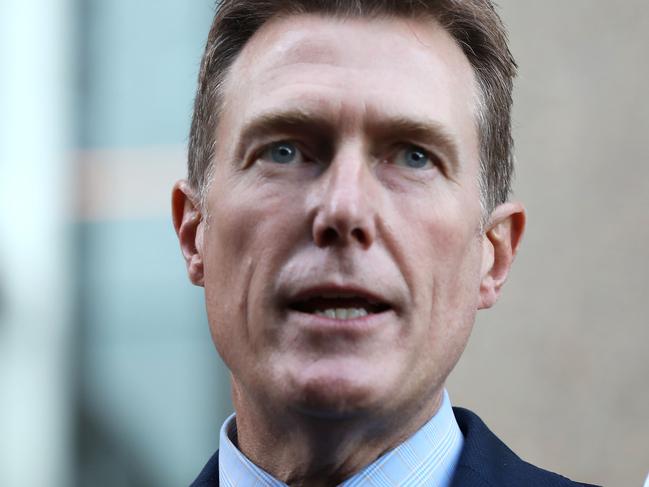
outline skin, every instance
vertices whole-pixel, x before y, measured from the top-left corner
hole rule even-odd
[[[218,142],[214,173],[204,205],[186,181],[179,181],[173,189],[173,218],[192,283],[205,287],[206,304],[213,341],[231,373],[240,449],[255,463],[289,485],[330,485],[340,482],[413,434],[438,410],[446,379],[466,345],[478,309],[492,307],[507,276],[525,225],[522,205],[510,202],[495,208],[484,226],[479,193],[479,141],[476,129],[476,84],[470,63],[448,33],[431,19],[335,19],[303,14],[269,21],[255,34],[231,67],[224,89],[225,105],[215,138]],[[373,299],[389,306],[385,311],[350,320],[333,319],[294,310],[301,298],[332,294]],[[278,163],[269,147],[286,140],[296,151],[290,163]],[[415,150],[420,150],[430,162],[419,168],[407,163]]]

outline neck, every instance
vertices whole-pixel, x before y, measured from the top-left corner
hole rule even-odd
[[[278,479],[293,487],[308,486],[315,487],[337,485],[403,442],[425,424],[438,410],[441,404],[443,390],[439,390],[428,400],[409,409],[403,408],[395,414],[371,414],[367,412],[341,417],[328,417],[282,408],[257,407],[261,402],[252,401],[233,384],[233,397],[237,418],[237,436],[238,448],[254,463]]]

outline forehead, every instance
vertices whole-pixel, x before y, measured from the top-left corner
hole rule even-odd
[[[443,57],[446,62],[451,62],[457,46],[452,38],[434,18],[427,16],[419,20],[402,17],[387,16],[367,17],[338,17],[316,14],[281,15],[269,20],[258,30],[247,44],[239,57],[240,65],[249,67],[251,63],[263,66],[265,61],[271,64],[279,60],[288,63],[308,59],[325,63],[347,63],[354,67],[370,67],[376,59],[386,56],[402,55],[409,60],[418,60],[425,63],[433,52],[438,57]],[[260,47],[264,48],[266,60],[255,57]],[[376,55],[370,59],[366,55],[369,47]],[[367,46],[366,41],[371,41],[371,45]]]
[[[477,91],[473,69],[460,47],[447,31],[431,17],[416,19],[388,17],[366,18],[339,18],[306,14],[277,17],[264,24],[247,43],[228,73],[223,93],[224,109],[221,117],[227,133],[219,134],[231,137],[238,124],[272,110],[298,108],[303,111],[317,111],[339,122],[340,127],[385,114],[393,117],[427,119],[443,124],[456,135],[459,144],[472,151],[477,147],[475,130]]]

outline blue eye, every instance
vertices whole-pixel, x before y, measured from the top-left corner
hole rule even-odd
[[[271,161],[280,164],[288,164],[294,162],[299,158],[300,152],[294,145],[288,142],[281,142],[271,145],[264,156]]]
[[[396,163],[415,169],[420,169],[432,167],[433,164],[430,157],[426,151],[416,146],[410,146],[399,152]]]

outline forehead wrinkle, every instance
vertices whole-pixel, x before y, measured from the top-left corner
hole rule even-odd
[[[307,14],[293,14],[291,15],[278,15],[264,23],[247,42],[233,64],[233,68],[238,65],[244,72],[254,73],[271,68],[280,68],[287,65],[299,64],[307,61],[313,64],[336,65],[339,59],[339,52],[329,38],[321,32],[314,38],[315,31],[311,30],[305,31],[305,27],[298,22],[306,19],[321,20],[334,20],[330,17]],[[264,46],[264,55],[262,63],[258,56],[251,54],[260,46]],[[283,24],[283,29],[276,32],[274,28],[277,23]]]
[[[264,64],[280,65],[301,63],[308,59],[310,63],[317,64],[356,67],[373,63],[375,57],[380,57],[386,49],[392,53],[396,50],[406,52],[411,62],[413,56],[419,61],[425,64],[431,55],[440,56],[433,49],[440,38],[448,38],[461,53],[461,48],[434,16],[426,15],[426,22],[421,26],[422,18],[405,15],[380,15],[368,17],[340,16],[317,13],[284,13],[277,15],[266,22],[251,38],[235,61],[248,69],[264,68]],[[368,58],[363,49],[356,49],[362,46],[364,36],[372,36],[377,33],[381,34],[372,46],[377,56]],[[267,63],[259,63],[259,59],[250,53],[260,46],[264,46]],[[341,38],[347,40],[342,51],[339,44]],[[442,54],[441,58],[447,62],[451,60]],[[384,35],[388,26],[390,36]],[[277,24],[281,24],[283,29],[276,29]]]
[[[382,76],[420,66],[427,72],[430,68],[424,67],[437,65],[454,66],[465,64],[470,74],[470,91],[475,91],[475,73],[455,39],[436,21],[420,25],[421,19],[382,17],[372,19],[352,18],[341,19],[317,14],[292,14],[287,16],[280,15],[268,21],[252,37],[234,63],[228,77],[232,80],[258,79],[261,75],[271,81],[286,81],[281,79],[288,69],[297,81],[307,74],[304,69],[326,67],[330,70],[326,77],[327,82],[334,74],[340,78],[340,74],[332,71],[347,71],[349,76],[363,78],[365,72],[376,70],[375,60],[382,58],[382,50],[387,48],[392,56],[396,49],[405,49],[404,56],[393,57],[391,68]],[[355,55],[355,43],[345,44],[342,49],[339,41],[351,34],[357,36],[360,31],[347,32],[350,29],[331,31],[332,24],[363,28],[360,32],[371,33],[381,28],[381,22],[389,22],[391,36],[398,35],[404,42],[389,42],[387,37],[377,45],[373,45],[376,55],[367,57],[366,53]],[[447,41],[454,46],[453,53],[434,49],[435,44]],[[463,86],[467,80],[458,78],[453,81]],[[455,76],[452,69],[445,72],[445,76]],[[469,100],[470,107],[475,111],[475,100]],[[255,51],[260,49],[264,52],[261,57]],[[430,73],[436,78],[440,75],[434,71]],[[277,24],[281,24],[283,29],[277,29]],[[396,32],[391,28],[401,26]],[[431,62],[431,58],[437,59],[437,63]],[[386,66],[380,66],[384,71]]]

